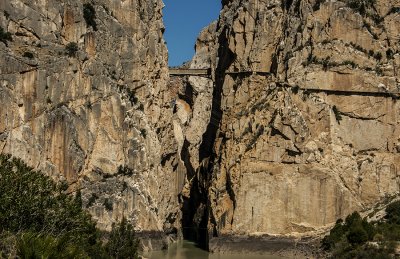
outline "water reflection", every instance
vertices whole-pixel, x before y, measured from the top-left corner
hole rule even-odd
[[[144,258],[155,259],[282,259],[285,257],[274,256],[274,255],[242,253],[244,254],[213,254],[203,250],[197,247],[194,243],[187,241],[184,241],[171,245],[169,249],[164,251],[155,251],[144,254]]]

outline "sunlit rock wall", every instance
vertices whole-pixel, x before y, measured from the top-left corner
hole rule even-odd
[[[12,41],[0,42],[0,153],[8,153],[21,158],[34,168],[41,170],[58,181],[66,180],[70,185],[70,191],[81,191],[84,205],[98,222],[98,226],[103,229],[110,229],[112,223],[126,217],[139,230],[174,231],[179,213],[177,179],[173,169],[177,162],[167,154],[175,153],[177,149],[171,121],[173,96],[167,88],[168,75],[167,52],[163,38],[162,0],[141,1],[97,0],[90,2],[95,10],[95,25],[85,22],[83,1],[73,0],[64,1],[48,0],[39,1],[21,0],[0,1],[0,26],[12,34]],[[79,47],[75,54],[68,56],[66,46],[73,41]]]
[[[250,235],[263,233],[294,236],[318,233],[355,210],[363,211],[386,197],[395,195],[399,193],[400,145],[399,89],[400,48],[399,41],[400,16],[398,12],[399,1],[379,1],[364,12],[349,8],[345,1],[270,1],[256,0],[238,1],[223,1],[223,7],[217,29],[218,55],[216,66],[216,81],[213,112],[220,111],[221,117],[213,149],[215,156],[208,197],[210,205],[209,228],[216,235]]]

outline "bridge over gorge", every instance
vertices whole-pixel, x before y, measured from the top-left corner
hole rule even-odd
[[[180,68],[169,68],[169,74],[172,76],[211,76],[211,68],[201,69]],[[247,75],[257,74],[258,75],[265,75],[267,76],[271,74],[270,72],[254,71],[226,71],[225,74],[236,75],[242,74]]]
[[[206,69],[192,69],[174,68],[169,68],[169,74],[172,76],[211,76],[211,70],[210,68]]]
[[[280,83],[278,82],[277,86],[287,88],[294,88],[310,92],[323,92],[329,95],[353,95],[376,96],[389,97],[391,98],[400,99],[400,91],[388,91],[385,89],[381,89],[377,87],[377,89],[340,89],[326,88],[326,89],[313,86],[309,87],[304,87],[292,86],[286,83]],[[203,69],[177,68],[169,68],[169,74],[172,76],[196,76],[211,77],[211,68]],[[273,74],[269,72],[257,71],[226,71],[224,74],[235,76],[239,76],[240,75],[245,76],[256,75],[269,76]]]

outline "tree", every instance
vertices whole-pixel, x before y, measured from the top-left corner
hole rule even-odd
[[[344,223],[342,220],[338,220],[330,232],[322,241],[322,248],[331,253],[332,258],[341,258],[345,259],[349,258],[364,259],[377,259],[392,258],[397,244],[400,239],[400,222],[399,218],[400,212],[400,201],[388,205],[386,209],[386,221],[382,220],[374,222],[368,222],[366,218],[363,219],[357,211],[347,216]],[[374,243],[370,243],[367,241],[374,241]]]
[[[88,27],[90,26],[94,29],[93,30],[97,31],[97,24],[95,20],[96,16],[95,10],[91,3],[87,3],[83,5],[83,15],[85,20]]]
[[[346,236],[349,243],[353,245],[359,245],[365,243],[368,239],[368,235],[366,231],[362,228],[362,226],[357,225],[351,227],[347,235]]]
[[[106,245],[106,250],[109,256],[113,258],[120,259],[124,258],[129,259],[135,259],[139,258],[138,255],[138,245],[139,245],[138,241],[135,237],[135,234],[132,225],[127,222],[124,217],[121,222],[117,225],[113,224],[108,243]]]
[[[339,219],[336,223],[335,225],[330,232],[330,234],[324,237],[322,241],[322,248],[325,250],[329,250],[333,248],[342,238],[345,233],[345,228],[343,225],[343,220],[341,219]]]
[[[386,210],[386,214],[385,219],[386,219],[388,223],[396,224],[400,225],[400,201],[395,201],[387,206]]]
[[[50,258],[64,259],[77,258],[88,259],[90,258],[83,248],[79,246],[70,243],[64,238],[56,238],[49,235],[45,235],[41,234],[28,232],[20,235],[17,242],[17,255],[21,258]]]
[[[5,231],[16,234],[25,233],[32,233],[40,237],[38,240],[46,240],[50,238],[57,241],[62,240],[64,245],[79,246],[87,252],[98,250],[101,245],[95,223],[89,214],[82,209],[79,196],[74,197],[64,193],[64,184],[56,184],[47,176],[35,171],[20,160],[7,155],[0,155],[0,233]]]
[[[138,243],[132,226],[124,219],[118,224],[113,226],[106,245],[101,240],[100,231],[96,230],[96,225],[89,214],[82,209],[81,193],[78,191],[75,196],[65,194],[68,184],[64,183],[57,184],[39,171],[35,171],[20,160],[7,155],[0,155],[0,258],[57,258],[122,258],[138,259]]]

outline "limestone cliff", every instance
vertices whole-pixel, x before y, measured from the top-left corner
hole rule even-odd
[[[207,200],[209,204],[209,232],[215,237],[223,235],[252,235],[267,234],[285,236],[314,235],[355,210],[362,211],[373,206],[385,197],[397,195],[399,191],[400,145],[399,97],[400,83],[399,69],[400,65],[400,26],[399,1],[316,1],[284,0],[275,1],[253,0],[241,1],[223,1],[223,7],[217,27],[216,43],[215,84],[209,135],[205,134],[203,141],[215,143],[204,161],[211,172],[207,185]]]
[[[178,149],[177,158],[179,161],[178,173],[182,179],[180,187],[182,191],[179,195],[182,213],[182,230],[184,238],[193,239],[199,241],[205,241],[204,236],[200,237],[199,228],[204,231],[207,227],[207,187],[209,171],[205,170],[201,157],[205,157],[203,145],[204,147],[205,142],[203,136],[206,132],[212,117],[212,105],[214,84],[212,78],[196,76],[186,76],[184,77],[171,77],[169,88],[176,93],[177,98],[175,104],[173,123],[175,138],[178,144]],[[203,29],[198,38],[195,47],[196,53],[192,60],[186,66],[192,69],[199,69],[210,68],[210,64],[215,64],[216,55],[215,51],[216,21]],[[207,145],[213,145],[210,141]]]
[[[59,181],[66,180],[70,185],[70,191],[81,190],[84,206],[93,214],[101,229],[110,229],[112,223],[126,217],[140,231],[175,231],[178,215],[180,210],[177,197],[177,178],[173,170],[177,163],[170,154],[176,153],[177,145],[173,136],[173,128],[170,122],[173,110],[173,97],[167,87],[168,76],[167,53],[163,38],[162,0],[139,1],[97,0],[83,3],[77,0],[60,1],[52,0],[38,1],[22,0],[0,1],[0,27],[11,34],[12,40],[3,40],[0,44],[0,153],[8,153],[21,158],[34,168],[41,170]]]
[[[337,220],[356,210],[364,211],[386,198],[399,194],[400,138],[399,102],[400,80],[400,2],[352,0],[335,1],[313,0],[224,0],[219,19],[201,32],[196,45],[196,55],[188,65],[192,68],[211,68],[211,77],[168,78],[167,51],[163,39],[162,0],[141,1],[94,0],[90,2],[45,0],[41,1],[11,0],[0,3],[0,67],[0,152],[15,155],[59,181],[65,180],[70,184],[69,192],[82,192],[83,204],[94,216],[100,228],[109,229],[112,223],[126,217],[140,231],[162,231],[166,233],[179,233],[183,227],[183,236],[201,241],[205,247],[222,236],[238,236],[245,237],[266,234],[282,237],[315,236],[323,232]]]

